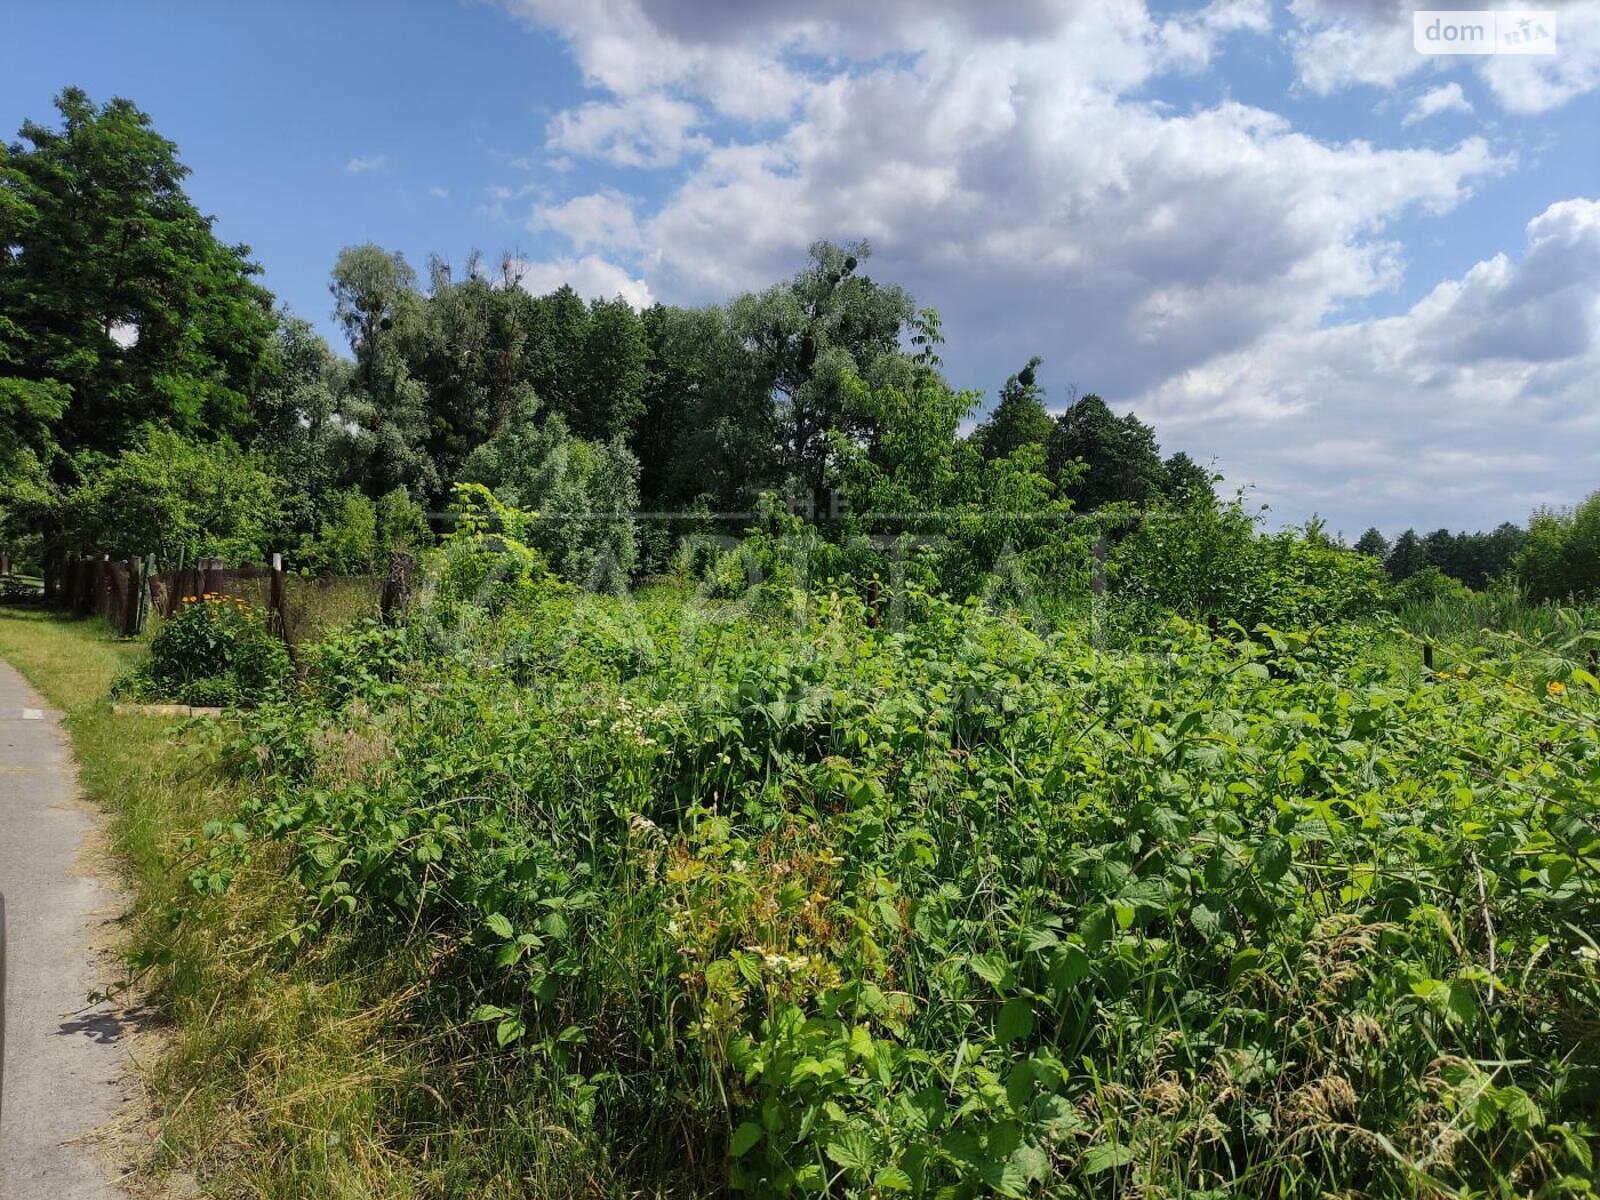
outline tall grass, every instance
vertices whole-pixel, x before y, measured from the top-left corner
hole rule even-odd
[[[145,656],[147,645],[116,638],[101,620],[76,620],[33,609],[0,608],[0,653],[63,713],[86,796],[106,813],[109,841],[134,896],[123,945],[128,982],[170,1022],[164,1053],[141,1066],[154,1107],[152,1136],[141,1170],[153,1178],[179,1168],[200,1178],[207,1193],[221,1196],[354,1198],[452,1194],[453,1144],[464,1136],[429,1109],[436,1091],[426,1040],[396,1024],[394,1007],[412,992],[423,971],[415,960],[375,957],[348,940],[334,939],[289,962],[283,953],[285,930],[294,927],[295,897],[282,873],[283,855],[269,849],[248,864],[233,866],[226,898],[208,891],[206,827],[238,810],[249,789],[215,770],[213,730],[208,725],[113,713],[106,698],[111,682]],[[429,1129],[412,1158],[395,1153],[388,1130],[396,1121]]]
[[[1513,584],[1500,584],[1478,592],[1463,589],[1403,604],[1394,614],[1400,629],[1420,639],[1463,646],[1505,645],[1508,640],[1549,647],[1600,631],[1600,605],[1594,602],[1565,604],[1541,603],[1531,600],[1523,589]]]

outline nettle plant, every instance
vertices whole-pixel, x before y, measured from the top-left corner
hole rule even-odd
[[[494,1066],[441,1077],[455,1111],[525,1105],[639,1186],[732,1187],[754,1195],[1523,1196],[1591,1195],[1600,1079],[1600,818],[1600,683],[1578,662],[1476,660],[1426,680],[1291,630],[1217,636],[1182,624],[1144,653],[1103,654],[1073,633],[1041,636],[1014,620],[922,595],[904,629],[870,629],[857,596],[822,594],[799,622],[751,615],[697,631],[675,605],[566,594],[522,627],[517,673],[416,656],[353,730],[342,699],[314,692],[247,725],[236,758],[267,781],[215,855],[249,855],[256,840],[286,842],[303,902],[297,944],[347,932],[393,953],[425,945],[430,977],[409,999],[411,1028],[442,1030],[438,1052]]]

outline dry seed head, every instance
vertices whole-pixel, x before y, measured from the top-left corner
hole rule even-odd
[[[1189,1098],[1189,1094],[1176,1074],[1169,1072],[1147,1087],[1144,1092],[1144,1098],[1162,1117],[1172,1117],[1182,1113]]]
[[[1343,1117],[1354,1110],[1357,1100],[1355,1089],[1349,1080],[1342,1075],[1330,1074],[1301,1086],[1291,1093],[1283,1107],[1284,1116],[1293,1124],[1314,1123],[1321,1124]]]

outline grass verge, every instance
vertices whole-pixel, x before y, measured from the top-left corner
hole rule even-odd
[[[159,1061],[141,1064],[155,1108],[155,1136],[142,1162],[146,1173],[192,1172],[207,1195],[346,1198],[450,1194],[447,1162],[419,1188],[416,1166],[389,1152],[376,1116],[399,1090],[427,1089],[384,1018],[395,982],[385,964],[364,963],[348,946],[329,945],[285,970],[273,949],[290,923],[278,865],[269,854],[240,871],[225,900],[197,893],[206,824],[236,809],[239,791],[214,768],[206,727],[165,718],[114,715],[106,695],[112,680],[145,654],[143,644],[116,639],[101,622],[71,620],[37,610],[0,607],[0,656],[19,670],[64,716],[85,795],[106,814],[106,834],[133,898],[125,950],[129,973],[170,1023],[171,1035]]]

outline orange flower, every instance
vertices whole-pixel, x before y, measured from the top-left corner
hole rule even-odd
[[[1565,685],[1562,681],[1552,680],[1547,683],[1546,688],[1548,694],[1552,696],[1560,696],[1565,690]]]

